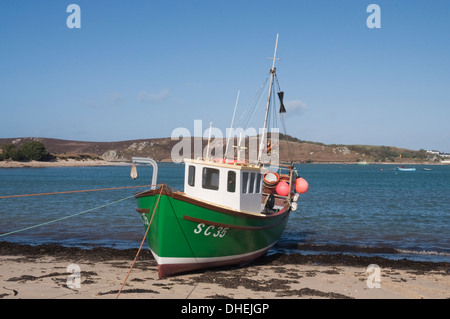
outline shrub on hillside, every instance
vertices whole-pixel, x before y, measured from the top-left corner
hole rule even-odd
[[[19,149],[13,144],[4,144],[1,148],[2,152],[0,154],[0,160],[4,160],[9,159],[15,161],[27,160],[46,161],[51,159],[51,155],[46,151],[44,144],[38,141],[30,141],[24,143]]]
[[[25,159],[20,149],[16,149],[18,148],[13,144],[4,144],[2,147],[2,157],[5,159],[10,159],[16,161],[17,161]]]
[[[31,160],[40,161],[44,161],[49,159],[49,153],[47,152],[43,143],[38,141],[28,141],[30,142],[25,142],[21,147],[20,149],[22,153],[27,159]]]

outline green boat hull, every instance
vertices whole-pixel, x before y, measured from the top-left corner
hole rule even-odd
[[[145,228],[148,232],[147,237],[148,244],[158,264],[158,272],[160,277],[165,277],[173,274],[206,268],[249,262],[265,254],[277,241],[284,231],[290,211],[290,206],[286,201],[278,212],[266,215],[239,211],[216,205],[190,197],[181,192],[174,191],[167,187],[148,191],[137,195],[137,210],[141,215]]]

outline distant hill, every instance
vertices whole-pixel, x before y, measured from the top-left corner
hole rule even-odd
[[[434,160],[423,150],[418,151],[386,146],[354,145],[329,145],[321,143],[304,141],[288,136],[283,136],[280,140],[280,157],[282,162],[325,163],[330,162],[343,163],[365,162],[407,163],[430,162]],[[0,145],[12,143],[19,147],[26,141],[38,140],[44,144],[48,152],[59,158],[71,158],[80,159],[84,158],[103,159],[109,161],[129,161],[134,156],[151,157],[158,161],[171,161],[171,149],[180,141],[167,138],[161,138],[130,140],[113,142],[92,142],[33,137],[24,138],[0,138]],[[203,150],[206,146],[207,142],[205,139],[201,141]]]

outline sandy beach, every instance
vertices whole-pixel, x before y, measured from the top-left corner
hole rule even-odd
[[[212,299],[291,299],[295,298],[318,299],[439,299],[450,297],[449,263],[414,262],[407,260],[391,260],[375,257],[358,257],[350,255],[322,255],[276,254],[263,257],[250,264],[233,267],[220,268],[159,279],[157,275],[157,266],[148,249],[142,250],[119,296],[118,292],[124,281],[137,251],[133,249],[121,250],[106,248],[96,248],[89,250],[51,245],[36,246],[20,245],[0,242],[0,299],[116,299]],[[367,268],[374,263],[378,268]]]

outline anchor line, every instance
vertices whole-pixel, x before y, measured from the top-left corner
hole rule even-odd
[[[129,269],[121,287],[118,292],[116,299],[118,299],[122,291],[123,287],[124,287],[131,272],[137,259],[140,252],[144,243],[148,233],[151,225],[157,208],[165,185],[161,185],[159,195],[150,220],[147,228],[135,257]]]
[[[90,212],[109,206],[114,204],[131,198],[142,192],[138,193],[109,203],[103,205],[80,212],[53,220],[38,224],[20,229],[13,231],[1,234],[0,233],[0,238],[3,237],[13,234],[28,230],[39,227],[51,224],[67,219],[84,214]],[[142,187],[148,187],[146,186],[139,186]],[[101,190],[105,190],[107,189],[103,189]],[[87,190],[90,191],[92,190]]]
[[[310,222],[318,226],[325,228],[326,229],[331,230],[334,229],[327,226],[320,224],[312,220],[305,216],[301,213],[297,211],[293,211]]]
[[[157,185],[141,185],[139,186],[129,186],[121,187],[107,188],[97,189],[77,190],[70,191],[56,192],[43,193],[31,194],[9,195],[5,196],[0,196],[0,199],[9,198],[23,197],[36,196],[52,195],[61,194],[75,193],[86,192],[102,191],[109,190],[114,190],[132,188],[139,188],[146,187],[159,186]]]

